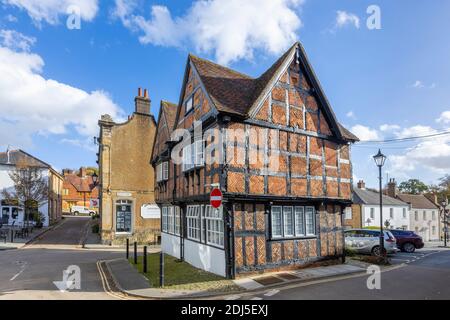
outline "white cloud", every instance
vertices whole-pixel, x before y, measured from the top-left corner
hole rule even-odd
[[[36,38],[26,36],[14,30],[0,30],[0,45],[9,48],[13,50],[29,51],[36,41]]]
[[[344,27],[344,26],[348,25],[352,25],[359,30],[360,26],[360,21],[359,17],[352,13],[351,13],[344,11],[338,10],[336,16],[335,29]]]
[[[410,127],[404,128],[400,131],[396,132],[396,136],[401,139],[406,138],[421,136],[423,136],[437,133],[438,132],[434,129],[428,126],[418,125]]]
[[[347,117],[354,120],[356,119],[356,117],[353,111],[349,111],[346,115],[346,117]]]
[[[142,33],[139,39],[141,43],[163,46],[194,48],[197,52],[206,53],[214,53],[217,61],[224,64],[243,59],[251,60],[255,50],[262,49],[272,54],[278,54],[290,46],[298,39],[297,32],[302,25],[298,12],[304,0],[249,0],[245,1],[235,0],[196,0],[183,16],[173,17],[167,7],[158,5],[152,6],[150,19],[133,13],[136,7],[136,1],[115,0],[116,6],[112,16],[118,17],[128,29]]]
[[[13,16],[15,15],[9,14],[5,16],[5,20],[11,23],[13,23],[18,22],[18,21],[17,17]]]
[[[416,80],[414,84],[411,86],[414,88],[424,88],[424,85],[422,81],[418,80]]]
[[[450,124],[450,111],[447,111],[443,112],[440,116],[436,121],[436,122],[446,124]]]
[[[402,128],[398,125],[394,125],[384,124],[380,126],[380,131],[384,132],[388,132],[400,130]]]
[[[67,15],[67,11],[69,7],[74,6],[78,7],[80,10],[81,18],[86,21],[92,21],[98,13],[98,0],[1,0],[3,4],[14,6],[26,11],[33,21],[39,25],[44,21],[52,25],[58,24],[60,15]]]
[[[31,147],[34,135],[49,135],[53,134],[62,135],[73,129],[79,137],[92,137],[98,133],[98,127],[97,122],[101,115],[107,113],[116,118],[121,117],[122,111],[110,98],[104,91],[98,91],[88,92],[57,81],[52,79],[47,79],[42,76],[45,61],[38,55],[27,52],[17,52],[5,47],[0,46],[0,106],[0,145],[4,146],[10,144],[22,147]]]
[[[377,131],[368,127],[361,125],[355,125],[349,130],[358,137],[362,142],[367,141],[374,140],[378,140],[381,138],[380,137]]]

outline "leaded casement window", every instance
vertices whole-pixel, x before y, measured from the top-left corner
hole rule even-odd
[[[186,102],[185,107],[185,111],[186,109],[185,113],[187,113],[191,110],[193,109],[193,102],[194,104],[193,98],[193,94]]]
[[[272,233],[272,237],[275,238],[280,238],[283,236],[282,229],[282,207],[280,206],[273,206],[271,211]]]
[[[394,208],[390,208],[390,219],[394,219]]]
[[[403,208],[402,213],[403,211],[403,219],[406,219],[407,217],[406,208]]]
[[[345,219],[347,220],[351,220],[352,218],[352,207],[346,207],[345,210]]]
[[[162,231],[164,232],[168,232],[168,207],[162,207]]]
[[[167,222],[168,226],[167,228],[167,232],[173,234],[174,232],[174,207],[172,206],[168,207],[167,208],[167,213],[168,217]]]
[[[157,182],[167,181],[169,177],[169,162],[167,161],[165,162],[163,162],[157,165],[156,170],[156,178]]]
[[[201,138],[200,140],[195,141],[194,146],[195,144],[194,152],[196,153],[194,154],[195,160],[195,165],[196,167],[200,167],[204,165],[204,142]]]
[[[206,243],[216,246],[223,247],[224,245],[224,225],[223,212],[222,208],[216,209],[209,205],[206,205],[204,215],[206,231]]]
[[[304,206],[272,206],[271,211],[271,216],[272,238],[282,238],[305,237],[316,236],[316,226],[315,211],[314,207]]]
[[[187,171],[193,168],[194,167],[194,163],[192,155],[193,155],[192,144],[188,144],[190,145],[185,146],[183,150],[183,171]]]
[[[375,209],[374,208],[370,208],[370,218],[373,219],[375,218]]]
[[[201,222],[202,206],[200,205],[189,205],[191,206],[187,206],[186,221],[187,219],[187,238],[193,240],[200,241],[201,233]]]
[[[176,206],[163,206],[162,209],[162,231],[166,233],[177,235],[180,235],[180,207]]]
[[[204,141],[202,140],[196,140],[195,142],[187,146],[183,149],[183,171],[187,171],[192,169],[196,167],[200,167],[204,166],[205,161],[204,160]]]
[[[315,221],[315,212],[314,207],[305,207],[305,212],[306,230],[306,234],[307,236],[316,234]]]
[[[181,228],[180,227],[180,220],[181,216],[180,211],[181,213],[180,207],[176,206],[174,206],[174,234],[176,235],[180,235]]]
[[[284,236],[286,237],[290,237],[294,236],[294,222],[293,211],[293,207],[292,207],[287,206],[283,207],[283,226]]]
[[[132,231],[132,201],[130,200],[117,200],[116,203],[116,232],[119,233],[131,233]]]
[[[304,207],[295,206],[295,234],[298,236],[302,236],[306,235],[305,228],[305,226]]]

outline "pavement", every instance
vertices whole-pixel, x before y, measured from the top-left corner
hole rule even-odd
[[[50,230],[51,230],[59,225],[65,221],[63,220],[52,226],[41,228],[42,229],[35,228],[31,234],[26,238],[15,237],[13,242],[11,242],[10,238],[8,238],[6,243],[2,242],[0,242],[0,251],[4,250],[8,250],[19,249],[23,247],[37,238]]]
[[[136,298],[159,299],[183,299],[210,298],[216,296],[223,296],[223,293],[215,293],[207,291],[176,290],[153,288],[149,285],[149,281],[130,264],[127,260],[122,258],[108,261],[104,261],[108,273],[113,282],[111,286],[117,288],[119,292],[127,296]],[[240,287],[243,291],[248,292],[265,288],[272,288],[281,285],[296,283],[352,274],[365,272],[367,270],[360,266],[347,264],[323,267],[311,268],[294,271],[276,272],[258,276],[254,276],[233,280],[236,285]],[[235,294],[229,296],[234,298]]]
[[[450,300],[450,250],[436,250],[422,249],[411,255],[409,263],[393,262],[392,266],[381,268],[379,275],[380,285],[379,289],[369,289],[368,283],[371,281],[373,274],[359,273],[322,279],[316,279],[299,283],[288,284],[274,288],[263,288],[259,290],[232,295],[215,297],[212,299],[241,300],[428,300],[435,299]]]

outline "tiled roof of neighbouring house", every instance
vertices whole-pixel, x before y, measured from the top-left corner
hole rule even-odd
[[[270,85],[287,61],[287,59],[291,57],[297,52],[299,60],[304,64],[305,70],[309,76],[313,81],[313,86],[318,97],[324,107],[324,111],[332,125],[343,139],[350,141],[359,141],[359,139],[337,122],[336,118],[310,65],[303,48],[299,42],[297,42],[284,54],[265,72],[258,78],[254,78],[231,69],[193,55],[189,55],[190,60],[194,66],[207,92],[218,111],[246,117],[258,101],[263,97]]]
[[[353,202],[357,204],[375,205],[379,205],[380,201],[379,200],[379,193],[366,189],[354,188],[353,197]],[[396,198],[394,198],[386,195],[382,195],[383,206],[384,205],[404,206],[408,204]]]
[[[161,101],[162,111],[163,112],[167,122],[167,126],[169,131],[169,137],[172,132],[174,125],[176,117],[177,107],[177,105],[173,103],[165,101]]]
[[[80,192],[91,192],[95,187],[92,176],[86,175],[85,177],[81,177],[75,174],[66,174],[64,177],[64,184],[68,183],[74,186],[77,191]]]
[[[436,205],[423,195],[422,195],[400,194],[396,196],[403,201],[407,203],[411,204],[412,208],[421,209],[438,209],[437,205]]]

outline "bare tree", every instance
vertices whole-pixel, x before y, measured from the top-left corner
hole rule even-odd
[[[3,197],[6,201],[17,204],[20,208],[24,209],[27,226],[29,222],[29,217],[32,212],[43,204],[48,201],[48,180],[44,177],[42,168],[34,166],[21,165],[17,165],[15,169],[9,173],[9,175],[14,184],[14,191],[9,191],[5,189],[2,192]]]

